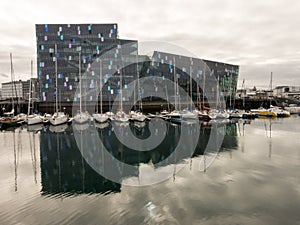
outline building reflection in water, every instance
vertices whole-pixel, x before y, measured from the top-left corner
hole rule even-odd
[[[72,128],[70,125],[64,130],[60,132],[51,132],[49,128],[41,131],[40,149],[41,153],[41,172],[42,192],[45,194],[70,193],[99,193],[120,192],[120,184],[112,182],[101,176],[88,165],[83,158],[74,139]]]
[[[152,164],[155,168],[168,166],[183,162],[193,157],[198,157],[203,155],[206,149],[211,133],[213,127],[223,131],[225,136],[221,138],[221,151],[236,149],[238,145],[237,136],[237,125],[234,123],[213,124],[209,123],[193,124],[187,125],[184,130],[180,125],[175,125],[170,123],[166,123],[166,134],[162,142],[156,147],[149,151],[139,151],[131,149],[121,143],[116,136],[116,132],[121,132],[121,134],[127,136],[129,131],[137,138],[143,140],[148,138],[151,134],[148,124],[137,126],[131,123],[124,126],[114,126],[111,124],[99,128],[93,127],[97,132],[98,136],[109,153],[110,160],[107,160],[108,155],[104,155],[105,150],[100,148],[95,141],[94,133],[90,131],[90,127],[76,130],[80,138],[76,143],[73,126],[62,127],[41,129],[40,142],[41,172],[42,194],[53,194],[64,193],[68,194],[91,193],[103,193],[120,192],[122,180],[131,177],[137,177],[139,174],[139,166],[142,164]],[[187,133],[186,138],[193,137],[193,132],[197,133],[200,137],[194,147],[192,141],[185,141],[180,150],[175,150],[180,141],[181,132]],[[113,176],[117,176],[117,182],[110,181],[94,170],[96,166],[102,175],[106,170],[116,169]],[[82,155],[79,149],[84,149],[86,155],[97,160],[97,164],[90,166]],[[124,164],[131,165],[130,169],[123,166]],[[116,165],[105,165],[111,161]]]

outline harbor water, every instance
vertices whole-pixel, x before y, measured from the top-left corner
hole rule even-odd
[[[224,121],[185,125],[178,125],[165,122],[165,135],[160,144],[146,151],[147,146],[137,144],[135,148],[144,148],[144,151],[138,151],[121,142],[122,137],[132,135],[139,140],[146,140],[160,130],[161,126],[151,127],[151,121],[141,126],[130,124],[126,126],[107,124],[97,128],[93,124],[78,128],[68,125],[58,127],[44,126],[21,127],[4,130],[0,133],[1,148],[0,153],[0,224],[156,224],[294,224],[300,224],[300,116],[296,115],[286,118]],[[215,131],[223,135],[214,139],[215,152],[206,152],[209,141]],[[210,156],[215,156],[209,163],[202,163]],[[95,141],[94,135],[101,141],[102,145]]]

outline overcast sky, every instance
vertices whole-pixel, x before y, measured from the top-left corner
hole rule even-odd
[[[255,85],[259,87],[268,86],[270,82],[270,73],[273,72],[273,85],[300,85],[300,0],[254,0],[250,1],[242,0],[189,0],[185,1],[179,0],[131,0],[119,1],[115,0],[73,1],[60,0],[44,1],[28,0],[11,1],[1,1],[0,6],[0,82],[7,81],[10,77],[5,78],[2,74],[10,74],[9,53],[12,51],[16,77],[25,79],[30,77],[30,60],[33,59],[36,66],[35,23],[118,23],[120,38],[135,39],[141,41],[162,41],[178,45],[195,54],[200,58],[225,62],[240,65],[240,81],[245,78],[247,88]]]

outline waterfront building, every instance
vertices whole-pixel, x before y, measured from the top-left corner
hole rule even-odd
[[[180,68],[182,75],[179,85],[184,89],[187,90],[189,80],[187,74],[184,70],[190,67],[190,57],[182,56],[155,51],[151,57],[138,55],[138,42],[134,40],[124,40],[119,38],[117,24],[36,24],[37,54],[37,72],[38,76],[40,107],[45,103],[48,111],[57,96],[61,105],[68,105],[68,108],[74,102],[78,102],[80,97],[84,100],[85,106],[90,102],[99,101],[99,96],[93,95],[93,91],[99,88],[99,76],[100,72],[99,67],[93,67],[95,62],[99,64],[99,57],[101,57],[103,81],[102,98],[104,102],[114,101],[115,97],[119,94],[122,85],[123,101],[129,101],[133,98],[127,94],[126,90],[131,82],[137,79],[138,76],[162,76],[167,77],[171,80],[172,74],[170,60],[165,60],[168,55],[186,65]],[[194,62],[204,62],[210,69],[210,75],[214,75],[219,82],[223,94],[225,98],[233,97],[235,94],[239,70],[239,66],[218,62],[193,58]],[[76,90],[80,81],[79,72],[79,54],[81,58],[81,73],[86,77],[82,81],[82,90],[81,97]],[[197,87],[193,82],[193,101],[197,96]],[[202,77],[201,70],[197,68],[196,63],[191,68]],[[58,85],[56,89],[56,78],[55,63],[57,63]],[[143,91],[141,86],[140,94],[143,98]],[[55,46],[58,47],[55,53]],[[167,63],[160,63],[164,60]],[[122,75],[122,83],[120,78]]]
[[[274,97],[285,98],[295,99],[299,100],[300,98],[300,86],[278,86],[273,89],[273,95]]]
[[[23,93],[22,82],[20,81],[17,81],[13,82],[8,82],[2,83],[2,95],[3,99],[14,98],[23,98]]]
[[[137,61],[137,41],[133,40],[124,40],[118,38],[118,29],[117,24],[38,24],[36,27],[37,49],[37,70],[40,89],[40,96],[41,102],[54,102],[57,94],[60,102],[75,102],[79,101],[80,96],[76,93],[76,89],[80,80],[79,75],[79,52],[81,56],[81,73],[85,78],[82,83],[83,87],[82,97],[86,101],[93,101],[97,99],[90,92],[99,86],[99,66],[94,68],[93,63],[98,61],[101,55],[108,54],[102,61],[103,84],[105,84],[103,90],[103,100],[107,101],[114,98],[120,91],[120,75],[122,72],[123,82],[123,88],[127,89],[127,84],[136,78],[136,66],[133,65],[123,68],[124,63],[133,64]],[[56,93],[55,80],[56,80],[55,65],[55,60],[57,60],[58,92]],[[58,48],[55,54],[55,44]]]
[[[239,70],[239,66],[225,63],[207,60],[191,57],[181,55],[177,55],[164,52],[155,51],[152,56],[148,74],[150,76],[156,75],[157,76],[162,76],[167,79],[174,80],[174,73],[173,68],[175,63],[176,71],[175,71],[178,82],[181,88],[185,90],[185,92],[190,93],[189,91],[190,73],[196,75],[197,79],[199,78],[200,88],[200,94],[203,95],[202,90],[203,85],[202,82],[205,82],[205,75],[208,83],[208,76],[214,76],[215,80],[219,82],[220,93],[226,100],[230,98],[234,99],[236,91],[238,79]],[[192,88],[192,99],[195,101],[197,97],[197,87],[196,82],[193,81]],[[202,99],[203,96],[199,97]]]
[[[30,80],[26,80],[24,81],[20,80],[18,81],[8,82],[2,83],[2,99],[18,98],[21,99],[28,100],[29,96],[29,94]],[[34,98],[38,98],[39,92],[39,87],[37,78],[33,78],[31,79],[32,85],[32,93],[33,93],[32,97]]]

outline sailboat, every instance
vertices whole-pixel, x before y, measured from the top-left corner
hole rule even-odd
[[[80,91],[80,109],[78,113],[74,116],[73,121],[76,123],[81,124],[88,123],[90,119],[90,115],[86,112],[83,112],[82,107],[82,83],[81,66],[81,53],[79,53],[79,77],[80,81],[79,85]]]
[[[166,81],[165,82],[165,87],[166,97],[167,105],[167,109],[168,110],[164,109],[157,115],[152,114],[148,114],[149,119],[150,118],[154,118],[156,117],[160,118],[164,120],[168,119],[167,115],[170,113],[170,105],[169,101],[168,92]],[[163,80],[165,80],[164,76],[163,75]]]
[[[29,91],[29,96],[28,107],[28,111],[26,121],[28,125],[30,125],[39,124],[44,122],[44,117],[41,116],[37,114],[30,114],[30,109],[34,107],[31,107],[32,95],[32,83],[33,67],[33,62],[31,59],[31,75]]]
[[[205,67],[203,73],[202,91],[202,106],[201,104],[201,100],[199,88],[200,88],[197,84],[197,93],[198,109],[196,109],[193,111],[196,115],[197,114],[199,120],[203,120],[208,121],[211,119],[209,115],[208,114],[206,109],[210,109],[204,106],[204,102],[205,98],[204,94],[205,86]],[[200,79],[198,79],[198,83],[200,83]],[[202,76],[202,71],[199,75],[201,74]]]
[[[181,112],[181,116],[183,120],[190,120],[188,121],[192,120],[194,121],[198,120],[198,114],[193,111],[192,110],[193,106],[192,95],[192,66],[193,62],[191,57],[190,62],[190,69],[189,73],[191,74],[189,74],[190,80],[189,84],[190,96],[190,104],[189,108],[191,109],[187,110],[189,109],[186,109]]]
[[[55,98],[56,102],[55,103],[56,111],[50,119],[50,124],[54,126],[64,124],[68,122],[68,116],[63,112],[59,112],[58,105],[58,77],[57,70],[57,44],[55,44],[55,66],[56,84],[56,91]]]
[[[268,109],[264,109],[266,108],[261,107],[258,109],[252,109],[251,111],[252,113],[256,113],[258,116],[267,117],[276,117],[278,116],[276,111],[271,109],[271,97],[270,99],[270,108]],[[270,88],[272,92],[272,79],[273,73],[271,72]]]
[[[129,117],[123,110],[123,96],[122,92],[123,94],[122,85],[122,67],[120,70],[120,108],[118,112],[116,114],[114,120],[117,122],[127,122],[129,121]]]
[[[14,116],[15,111],[14,108],[14,99],[13,95],[14,91],[14,80],[13,75],[14,77],[14,72],[12,60],[12,53],[10,53],[10,57],[11,75],[12,93],[12,108],[11,112],[8,112],[4,113],[4,117],[2,118],[0,122],[1,122],[1,129],[5,129],[10,127],[14,127],[19,125],[21,121],[19,120],[21,119],[16,116]]]
[[[176,77],[176,65],[175,58],[173,58],[174,64],[173,68],[174,86],[174,92],[175,102],[174,107],[175,109],[170,113],[169,113],[166,115],[169,121],[175,123],[181,123],[181,115],[178,110],[177,108],[177,104],[178,98],[177,100],[178,90],[178,79]]]
[[[110,121],[114,120],[115,115],[112,111],[111,100],[111,93],[109,96],[109,108],[108,106],[109,110],[109,111],[105,113],[108,117],[108,118]],[[108,85],[111,86],[110,81],[110,79],[108,79]]]
[[[276,113],[277,117],[290,117],[290,113],[291,114],[289,111],[277,106],[273,106],[271,103],[271,97],[270,99],[270,108],[269,110],[274,113]],[[273,74],[271,71],[271,77],[270,86],[271,92],[273,91],[272,88],[272,82]]]
[[[231,71],[230,78],[230,83],[229,98],[230,98],[229,103],[230,103],[229,106],[229,110],[228,108],[227,112],[229,115],[229,119],[233,119],[235,120],[243,118],[243,113],[235,108],[235,96],[233,96],[234,100],[233,98],[233,106],[232,103],[232,86],[233,82],[232,73]],[[243,79],[243,83],[244,85],[244,81]]]
[[[142,110],[142,102],[141,97],[140,100],[140,105],[139,110],[135,110],[130,112],[129,117],[130,115],[130,120],[136,122],[145,122],[147,118],[140,110]],[[138,96],[140,97],[140,93],[139,76],[138,61],[138,57],[136,57],[136,64],[137,80],[137,84]],[[134,93],[134,104],[136,103],[135,98],[136,98],[136,94]],[[137,89],[135,87],[134,91]]]
[[[100,83],[99,87],[100,85],[100,113],[93,114],[93,117],[96,122],[101,123],[105,123],[107,122],[109,117],[108,116],[107,114],[103,114],[103,110],[102,95],[102,78],[103,80],[102,71],[102,61],[100,58],[100,70],[99,75]]]
[[[237,118],[240,118],[241,115],[241,118],[246,119],[255,119],[256,117],[257,116],[253,113],[249,111],[246,111],[245,98],[246,93],[245,84],[245,79],[243,79],[242,87],[242,91],[243,95],[242,98],[243,102],[242,103],[243,109],[238,111],[237,116]],[[234,118],[234,114],[233,114],[234,112],[230,114],[230,118]]]
[[[229,119],[229,114],[224,110],[220,110],[218,109],[220,102],[220,90],[219,81],[219,77],[218,75],[217,84],[217,100],[216,109],[210,110],[209,115],[211,119]]]

